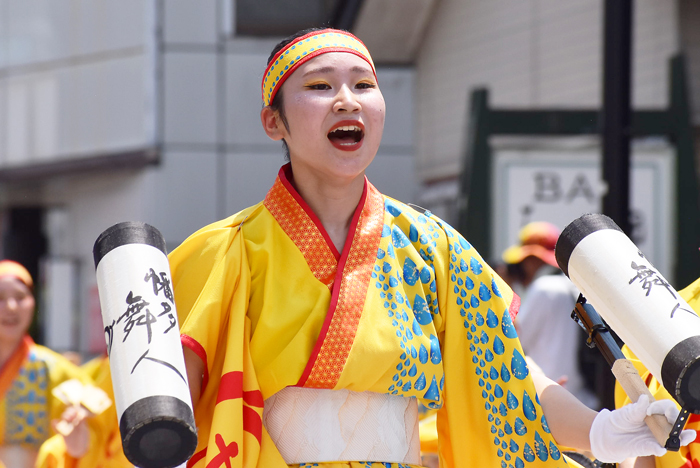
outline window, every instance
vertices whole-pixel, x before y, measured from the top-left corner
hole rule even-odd
[[[352,25],[352,21],[347,18],[353,19],[359,9],[360,0],[235,0],[236,34],[244,36],[288,36],[304,28],[329,26],[349,29]]]

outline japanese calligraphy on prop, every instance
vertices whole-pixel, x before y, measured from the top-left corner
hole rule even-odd
[[[612,328],[676,400],[688,411],[700,414],[700,318],[635,245],[610,218],[601,214],[587,214],[576,219],[564,229],[558,241],[555,252],[559,266]]]
[[[133,463],[142,468],[168,468],[180,465],[190,457],[196,448],[197,437],[179,332],[165,243],[160,231],[144,223],[126,222],[112,226],[99,236],[93,249],[99,294],[120,429],[125,456]]]

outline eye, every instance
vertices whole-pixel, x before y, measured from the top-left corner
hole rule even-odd
[[[361,82],[356,85],[356,88],[361,89],[369,89],[376,88],[376,84],[369,82]]]
[[[326,83],[314,83],[316,84],[311,84],[306,86],[307,89],[318,90],[327,90],[332,88]]]

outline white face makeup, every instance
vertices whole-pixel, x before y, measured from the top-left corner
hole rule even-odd
[[[385,104],[371,67],[365,60],[353,54],[340,52],[333,52],[320,55],[301,65],[282,85],[283,108],[289,128],[285,128],[282,121],[278,118],[277,129],[287,143],[295,173],[300,170],[309,171],[330,180],[353,179],[362,175],[375,156],[382,137],[385,114]]]

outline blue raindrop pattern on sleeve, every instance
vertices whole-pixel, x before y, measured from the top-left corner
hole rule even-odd
[[[392,383],[387,390],[388,394],[419,397],[429,408],[439,408],[442,404],[442,355],[439,342],[434,333],[433,320],[438,311],[435,277],[432,263],[435,245],[432,233],[437,231],[435,222],[422,216],[414,217],[409,208],[388,198],[385,203],[386,211],[395,218],[400,217],[411,221],[405,229],[397,224],[383,226],[383,236],[389,238],[387,247],[378,251],[373,278],[375,288],[379,291],[387,316],[394,328],[396,337],[403,352],[392,379]],[[406,255],[417,246],[420,257]]]
[[[549,460],[565,462],[559,450],[553,442],[533,389],[523,392],[520,382],[529,377],[529,371],[517,339],[517,334],[503,297],[503,293],[491,270],[467,241],[450,226],[429,213],[419,214],[401,203],[387,199],[385,205],[388,215],[385,219],[383,249],[378,255],[375,286],[385,300],[384,307],[403,351],[387,393],[395,395],[416,396],[429,408],[441,408],[444,379],[442,367],[443,351],[435,333],[436,319],[440,314],[435,276],[435,257],[438,241],[449,249],[447,299],[450,308],[456,305],[463,327],[469,361],[474,366],[464,372],[474,372],[474,380],[482,399],[481,405],[492,436],[492,448],[505,468],[524,467],[526,463]],[[517,394],[510,390],[515,386],[521,389]],[[389,249],[395,262],[389,261]]]
[[[539,406],[535,406],[536,394],[516,395],[506,388],[514,376],[516,381],[525,379],[529,374],[527,364],[518,346],[514,346],[517,334],[508,309],[493,310],[490,299],[503,297],[495,278],[484,278],[487,268],[475,251],[471,259],[465,260],[465,252],[459,260],[454,258],[450,268],[453,282],[457,284],[452,292],[459,298],[464,293],[470,300],[462,303],[466,336],[477,355],[502,356],[502,363],[499,368],[492,366],[485,368],[483,359],[477,359],[475,372],[479,377],[485,408],[490,409],[491,432],[495,434],[494,445],[501,460],[501,466],[511,467],[524,466],[524,462],[545,461],[550,457],[556,461],[562,457],[555,444],[546,442],[538,431],[528,431],[529,423],[537,419]],[[450,236],[451,250],[456,251],[455,246],[459,245],[462,250],[468,251],[468,243],[456,242],[462,237],[453,230],[454,236]],[[541,426],[545,433],[550,433],[542,415]],[[449,233],[451,229],[445,222],[440,224]],[[483,312],[486,302],[490,306]],[[498,426],[505,419],[503,427]]]

